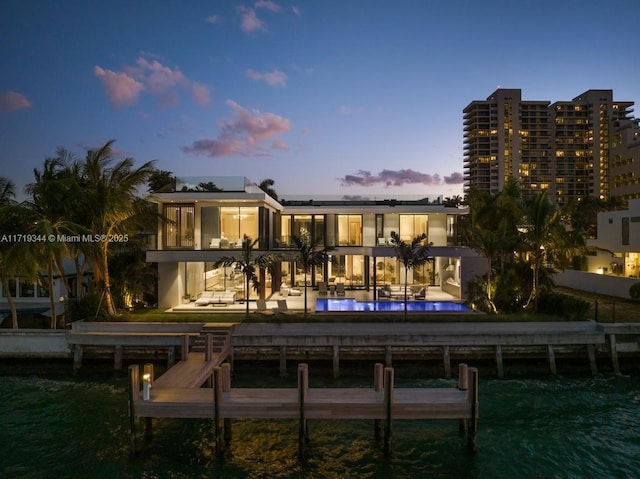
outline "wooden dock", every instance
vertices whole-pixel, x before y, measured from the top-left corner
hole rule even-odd
[[[394,388],[394,370],[379,363],[375,367],[373,388],[308,388],[308,368],[306,364],[298,364],[298,388],[231,388],[230,364],[226,363],[219,367],[213,367],[208,387],[196,387],[197,381],[186,381],[170,370],[154,382],[152,364],[145,365],[146,381],[152,385],[142,383],[138,365],[130,365],[130,408],[132,449],[139,450],[139,418],[145,418],[144,438],[151,439],[151,418],[208,418],[213,420],[217,451],[223,451],[222,435],[227,443],[231,437],[231,419],[297,419],[299,423],[299,445],[301,454],[308,439],[308,419],[374,419],[376,438],[379,438],[383,422],[385,451],[389,452],[391,445],[392,420],[397,419],[458,419],[467,435],[468,447],[475,452],[479,408],[478,393],[478,370],[459,364],[459,375],[457,387],[445,388]]]

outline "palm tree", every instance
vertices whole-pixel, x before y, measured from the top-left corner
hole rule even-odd
[[[316,249],[318,245],[317,243],[312,243],[309,237],[299,237],[294,235],[292,239],[297,250],[295,257],[295,261],[304,270],[304,282],[305,286],[304,291],[304,319],[307,320],[307,275],[313,266],[320,266],[326,263],[328,256],[328,252],[332,250],[333,248]]]
[[[262,190],[270,196],[275,200],[277,201],[278,197],[277,193],[274,188],[271,187],[275,184],[273,183],[275,183],[273,179],[265,179],[260,182],[259,187]]]
[[[111,293],[111,285],[109,271],[110,239],[122,235],[135,233],[153,217],[148,202],[138,196],[138,191],[156,171],[151,160],[134,169],[133,159],[127,158],[113,164],[112,151],[113,139],[98,149],[89,151],[81,171],[82,200],[90,219],[89,230],[99,241],[89,244],[90,248],[88,252],[91,258],[94,273],[100,284],[108,316],[116,316],[116,310]]]
[[[78,234],[84,230],[70,220],[69,211],[78,207],[74,203],[76,197],[71,192],[75,192],[73,185],[75,178],[71,177],[59,150],[59,156],[46,159],[42,170],[34,169],[35,181],[27,185],[25,190],[30,196],[29,201],[25,202],[29,217],[28,232],[48,239],[31,244],[28,253],[24,258],[30,258],[32,262],[31,268],[25,263],[25,271],[37,271],[39,265],[44,268],[48,285],[51,310],[51,328],[55,330],[57,321],[54,294],[54,276],[58,275],[63,283],[68,296],[69,286],[63,266],[63,259],[68,253],[67,243],[63,240],[59,240],[58,236],[68,236]]]
[[[391,241],[393,246],[396,259],[402,263],[405,271],[404,280],[404,309],[405,321],[407,318],[407,298],[408,276],[408,271],[423,265],[432,260],[429,256],[430,248],[425,242],[427,235],[423,233],[413,238],[411,242],[406,244],[394,230],[391,234]]]
[[[461,226],[462,233],[468,245],[484,256],[488,263],[486,283],[485,287],[486,305],[490,312],[498,312],[493,298],[494,282],[494,270],[499,262],[499,272],[504,272],[505,262],[513,262],[513,252],[516,248],[519,240],[519,233],[517,228],[523,214],[521,206],[521,196],[520,189],[515,180],[509,180],[501,192],[493,196],[479,190],[473,189],[468,193],[467,202],[470,207],[470,213]]]
[[[539,293],[539,279],[544,259],[550,261],[554,260],[564,263],[569,256],[585,243],[580,236],[572,235],[560,221],[561,217],[560,210],[549,201],[546,189],[531,197],[526,204],[526,213],[522,244],[524,252],[528,259],[532,272],[532,287],[530,295],[525,307],[529,307],[533,302],[533,309],[537,312]]]
[[[18,254],[15,251],[15,243],[8,241],[2,241],[0,244],[0,281],[4,294],[7,299],[11,313],[13,329],[18,329],[18,323],[17,310],[9,283],[10,279],[17,274],[21,261]],[[18,207],[15,198],[15,187],[12,181],[4,177],[0,177],[0,228],[4,234],[18,233],[20,228],[16,228],[16,219],[20,217],[16,209]]]
[[[273,253],[268,253],[255,256],[254,249],[261,239],[257,238],[252,240],[248,235],[244,235],[242,243],[242,249],[239,256],[225,256],[221,258],[214,263],[214,267],[234,267],[241,272],[245,279],[245,286],[246,296],[245,300],[246,310],[246,319],[249,319],[249,292],[251,287],[259,293],[261,285],[257,273],[261,270],[271,268],[274,263],[280,260],[279,256]]]

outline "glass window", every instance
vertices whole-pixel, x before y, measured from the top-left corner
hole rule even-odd
[[[35,297],[35,286],[32,282],[26,281],[21,281],[20,284],[20,297],[27,297],[31,298]]]
[[[249,237],[253,240],[257,239],[259,235],[258,222],[258,207],[220,207],[220,213],[221,235],[221,247],[241,247],[243,239],[245,235]]]
[[[9,279],[8,284],[9,282],[9,292],[11,296],[11,297],[15,298],[17,295],[17,281],[14,279]],[[9,296],[5,294],[5,297]]]
[[[337,215],[337,227],[338,245],[343,246],[362,246],[362,215]]]
[[[424,214],[400,214],[400,223],[399,230],[400,239],[406,242],[410,242],[417,236],[424,234],[428,234],[428,215]]]
[[[167,248],[194,248],[194,205],[165,205],[164,214],[168,221],[165,223],[164,232],[165,237],[163,245]]]

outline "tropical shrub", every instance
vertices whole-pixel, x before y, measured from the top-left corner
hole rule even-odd
[[[571,297],[560,293],[550,292],[545,292],[540,296],[538,306],[538,311],[545,314],[551,314],[558,315],[567,320],[582,320],[586,319],[590,306],[588,302],[579,298]]]
[[[629,289],[629,294],[632,299],[640,299],[640,282],[637,282],[632,285]]]

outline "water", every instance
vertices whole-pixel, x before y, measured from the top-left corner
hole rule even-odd
[[[320,298],[316,300],[316,311],[380,311],[384,312],[397,311],[404,311],[404,301],[360,301],[350,298],[337,299],[329,298]],[[462,304],[449,301],[407,301],[407,311],[435,311],[439,312],[448,311],[471,311],[469,308]]]
[[[393,454],[385,458],[373,436],[372,421],[310,421],[310,442],[304,462],[297,457],[297,425],[296,421],[234,420],[230,455],[222,461],[215,457],[210,420],[155,419],[153,442],[138,459],[130,456],[126,379],[93,374],[91,379],[74,379],[66,377],[3,376],[0,381],[0,435],[3,452],[0,456],[0,478],[205,478],[366,478],[636,478],[640,476],[640,376],[561,377],[538,379],[481,379],[478,448],[475,456],[468,453],[456,421],[394,421]],[[294,386],[296,376],[280,379],[275,364],[249,364],[236,368],[235,386]],[[370,377],[355,374],[336,380],[315,375],[311,365],[311,387],[370,386]],[[410,379],[400,367],[396,371],[398,386],[444,387],[453,383],[443,379]]]

